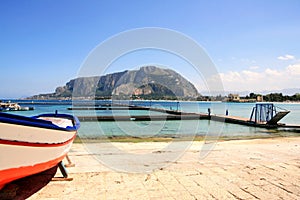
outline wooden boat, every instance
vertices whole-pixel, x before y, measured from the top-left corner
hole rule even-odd
[[[17,179],[21,178],[44,171],[58,164],[67,154],[76,136],[77,131],[80,126],[79,120],[75,116],[64,114],[44,114],[31,117],[27,117],[18,115],[14,115],[6,113],[0,113],[0,189],[7,183]]]

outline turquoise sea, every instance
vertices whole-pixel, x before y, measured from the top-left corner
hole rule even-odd
[[[173,137],[202,135],[225,136],[252,136],[299,135],[299,131],[293,130],[269,130],[265,129],[232,124],[227,124],[219,122],[203,120],[163,121],[156,121],[98,122],[81,122],[81,127],[79,131],[79,136],[83,138],[92,138],[114,136],[152,137],[160,137],[171,136]],[[98,106],[111,103],[111,101],[51,101],[11,100],[11,102],[17,102],[22,106],[34,107],[34,111],[15,111],[10,113],[28,116],[38,115],[38,114],[55,112],[72,114],[78,116],[89,116],[112,115],[116,116],[123,115],[162,115],[162,113],[152,111],[132,110],[121,110],[117,111],[105,110],[68,110],[67,108],[74,106]],[[113,101],[114,103],[143,106],[176,110],[199,113],[207,113],[209,107],[212,114],[220,114],[225,115],[226,109],[228,110],[230,116],[237,116],[246,118],[250,117],[252,109],[256,103],[239,103],[215,102],[159,101]],[[274,103],[275,106],[291,111],[285,118],[280,121],[281,123],[292,124],[300,124],[300,104],[294,103]]]

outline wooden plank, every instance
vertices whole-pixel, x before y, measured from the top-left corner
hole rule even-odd
[[[267,122],[267,124],[272,125],[276,125],[278,121],[279,121],[289,113],[291,111],[280,111],[282,112],[278,112],[271,120]]]
[[[191,120],[208,119],[208,117],[207,115],[197,114],[188,114],[190,115],[184,114],[186,115],[144,115],[124,116],[78,116],[78,119],[81,121],[153,121],[172,120]]]

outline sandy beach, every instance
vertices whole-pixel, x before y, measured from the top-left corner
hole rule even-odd
[[[27,196],[29,200],[45,199],[111,199],[234,199],[300,199],[300,137],[280,137],[278,138],[223,141],[218,142],[205,158],[199,158],[204,143],[199,141],[193,143],[178,160],[168,160],[173,151],[157,151],[158,147],[162,149],[168,143],[164,142],[124,143],[113,143],[116,147],[132,154],[155,154],[163,155],[166,159],[160,161],[157,169],[152,172],[136,173],[118,172],[103,164],[93,155],[87,151],[83,144],[73,144],[69,157],[76,166],[67,168],[72,181],[49,181],[39,190]],[[118,159],[114,153],[105,154],[106,158]],[[54,177],[62,177],[58,169]],[[22,199],[17,197],[14,199]]]

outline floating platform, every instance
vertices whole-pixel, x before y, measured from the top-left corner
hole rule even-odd
[[[184,112],[176,110],[171,110],[161,108],[149,107],[132,105],[120,104],[98,104],[100,105],[88,106],[81,105],[79,106],[66,108],[69,110],[117,110],[115,111],[122,110],[145,110],[158,112],[168,114],[173,114],[177,115],[186,114],[195,114],[197,115],[199,113],[194,113]]]
[[[81,121],[155,121],[174,120],[194,120],[209,119],[209,116],[204,114],[205,115],[199,114],[187,114],[183,115],[143,115],[123,116],[78,116],[78,119]]]
[[[276,111],[275,105],[266,103],[264,104],[258,104],[254,107],[250,118],[245,118],[233,116],[219,115],[210,114],[202,113],[193,113],[171,110],[156,108],[138,106],[114,105],[110,105],[103,107],[81,107],[67,108],[70,110],[146,110],[159,112],[165,115],[142,115],[120,116],[78,116],[80,121],[152,121],[175,120],[210,120],[222,122],[227,123],[243,125],[247,126],[263,128],[272,129],[280,128],[295,129],[300,130],[300,125],[290,125],[279,123],[278,122],[290,112],[286,110],[282,111]]]
[[[150,108],[144,107],[70,107],[66,109],[70,110],[150,110]]]
[[[167,120],[165,121],[176,120],[209,120],[227,123],[236,124],[254,127],[265,128],[270,129],[279,128],[284,128],[299,129],[300,131],[300,125],[294,125],[280,124],[273,125],[265,123],[255,123],[246,118],[237,117],[231,116],[213,115],[209,116],[208,114],[198,114],[186,113],[182,115],[173,115],[175,114],[167,115],[143,115],[121,116],[77,116],[80,121],[101,121],[105,122],[112,121],[162,121]]]

